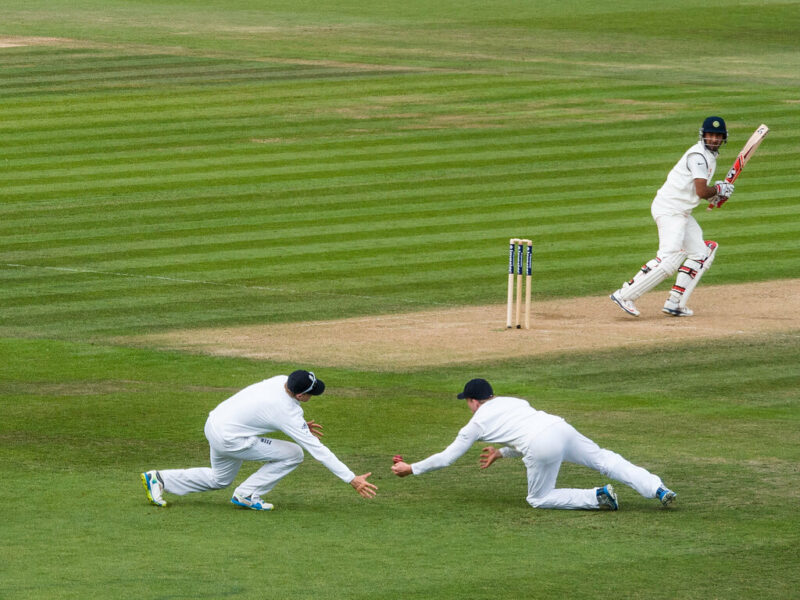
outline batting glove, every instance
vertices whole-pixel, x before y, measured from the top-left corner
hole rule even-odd
[[[723,197],[727,200],[734,192],[734,184],[723,181],[717,181],[714,187],[716,191],[717,196]]]

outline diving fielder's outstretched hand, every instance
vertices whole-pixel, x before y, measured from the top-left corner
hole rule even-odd
[[[413,472],[410,464],[409,464],[401,460],[394,463],[391,468],[394,474],[400,477],[404,477],[412,474]]]
[[[307,421],[307,423],[310,433],[319,439],[324,435],[322,431],[323,427],[321,424],[317,423],[313,420]]]
[[[497,460],[503,457],[499,450],[495,449],[492,445],[484,448],[480,456],[480,469],[486,469]]]
[[[359,476],[354,477],[349,484],[363,497],[369,499],[375,497],[378,487],[367,481],[367,478],[373,474],[370,472]]]

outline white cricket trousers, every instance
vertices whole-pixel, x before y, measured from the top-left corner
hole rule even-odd
[[[681,265],[685,257],[695,260],[703,260],[709,253],[704,241],[702,230],[694,217],[687,213],[671,214],[661,214],[654,208],[650,211],[657,225],[659,240],[659,246],[657,255],[660,259],[668,261],[674,266],[673,271]]]
[[[555,488],[556,480],[563,461],[584,465],[629,486],[646,498],[655,498],[657,489],[662,485],[661,479],[646,470],[631,463],[618,454],[602,448],[563,420],[549,427],[536,436],[522,460],[527,467],[528,483],[527,503],[536,508],[577,509],[598,509],[599,505],[596,494],[597,488],[585,489]]]
[[[257,461],[266,463],[237,487],[234,493],[245,497],[252,494],[265,495],[285,476],[302,463],[304,456],[302,448],[297,444],[282,440],[254,436],[249,438],[239,438],[227,441],[219,437],[206,422],[205,435],[209,442],[211,467],[159,471],[164,483],[165,491],[178,495],[224,488],[232,483],[244,461]]]

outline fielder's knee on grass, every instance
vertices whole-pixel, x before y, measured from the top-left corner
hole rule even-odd
[[[532,497],[530,496],[526,498],[529,505],[534,508],[547,508],[547,501],[545,497]]]

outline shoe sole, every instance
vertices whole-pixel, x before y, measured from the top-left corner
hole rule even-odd
[[[143,486],[147,494],[147,496],[151,504],[156,506],[163,507],[167,506],[166,502],[162,500],[160,503],[154,499],[149,481],[146,473],[141,473],[140,476]]]
[[[668,309],[666,308],[662,308],[662,312],[671,316],[678,317],[689,317],[693,315],[693,313],[688,313],[677,310]]]
[[[271,511],[274,507],[271,505],[263,505],[259,508],[240,502],[234,498],[231,498],[231,503],[237,506],[248,509],[252,510],[261,511]]]
[[[603,503],[603,506],[607,506],[610,510],[615,511],[619,510],[619,505],[618,501],[615,496],[612,485],[608,485],[604,487],[604,497],[608,499],[612,504],[607,503]]]
[[[677,494],[673,492],[672,492],[665,494],[663,498],[660,500],[661,502],[664,507],[669,507],[673,502],[676,498]]]
[[[638,317],[640,313],[638,312],[633,312],[627,309],[621,302],[618,298],[617,299],[613,293],[609,297],[614,303],[626,313],[632,316]]]

